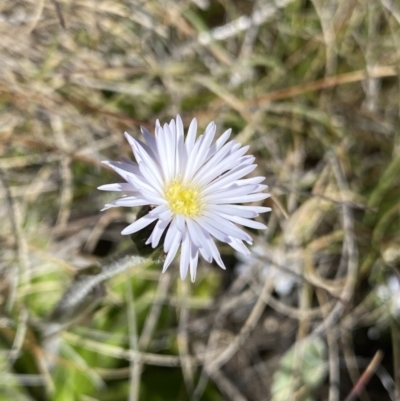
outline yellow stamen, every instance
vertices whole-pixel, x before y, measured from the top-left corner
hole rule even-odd
[[[200,195],[199,190],[195,187],[191,185],[184,185],[177,180],[175,180],[167,186],[165,190],[165,195],[170,207],[171,211],[176,214],[180,214],[189,217],[194,217],[199,215],[201,211],[202,207],[200,200]]]

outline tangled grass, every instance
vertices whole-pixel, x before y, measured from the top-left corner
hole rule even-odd
[[[274,2],[263,0],[147,0],[17,0],[0,4],[0,243],[0,334],[1,354],[0,399],[5,400],[69,401],[78,400],[275,400],[398,400],[400,396],[400,329],[399,325],[400,207],[399,101],[400,7],[390,0],[282,0]],[[249,144],[258,161],[258,174],[264,175],[272,193],[268,231],[255,239],[260,252],[237,274],[236,258],[227,247],[219,247],[230,269],[225,273],[207,264],[200,265],[196,285],[180,281],[174,265],[162,276],[158,263],[140,256],[128,256],[130,241],[118,233],[135,216],[136,210],[99,210],[111,197],[94,189],[114,177],[99,161],[131,155],[122,134],[126,130],[138,137],[140,124],[152,129],[157,118],[164,122],[179,113],[186,124],[196,116],[202,128],[214,119],[220,132],[231,126],[238,141]],[[276,278],[284,273],[293,283],[290,291],[278,295]]]

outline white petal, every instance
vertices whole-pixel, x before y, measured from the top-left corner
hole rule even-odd
[[[223,174],[222,173],[233,168],[237,167],[243,163],[244,164],[250,164],[256,159],[252,156],[243,156],[243,153],[247,152],[248,146],[238,150],[230,155],[224,158],[215,166],[215,170],[219,172],[221,172],[217,175]]]
[[[115,183],[113,184],[108,184],[100,186],[96,189],[107,191],[120,191],[131,192],[136,191],[136,189],[132,184],[128,183]]]
[[[229,138],[231,134],[232,130],[230,129],[229,129],[224,132],[210,148],[206,158],[207,160],[211,157],[222,148],[222,147]]]
[[[128,142],[131,146],[132,148],[135,147],[135,143],[136,141],[128,132],[124,132],[124,135]]]
[[[163,181],[165,182],[169,180],[168,167],[168,159],[169,155],[166,152],[167,145],[165,133],[161,127],[157,127],[156,130],[156,134],[157,150],[158,158],[160,162],[161,170],[160,168],[162,175],[163,173]]]
[[[221,175],[225,172],[231,169],[235,168],[239,168],[250,164],[254,161],[254,157],[250,156],[245,156],[241,157],[244,149],[240,149],[236,152],[235,152],[228,156],[223,158],[213,165],[212,169],[206,171],[203,177],[198,178],[201,185],[204,185],[208,183]],[[226,145],[227,147],[230,143]],[[224,149],[223,147],[221,153]],[[211,158],[210,162],[213,160]],[[235,144],[231,145],[234,146]]]
[[[166,252],[167,253],[170,249],[175,237],[176,237],[177,233],[180,233],[176,225],[176,220],[174,219],[172,219],[172,221],[168,230],[166,236],[164,243],[164,248],[163,246],[164,252]]]
[[[156,205],[166,205],[167,203],[167,201],[159,196],[156,196],[151,193],[141,190],[141,196],[145,199],[151,204]]]
[[[175,172],[176,146],[176,136],[172,133],[168,124],[164,124],[163,128],[165,137],[165,144],[166,146],[163,151],[166,157],[167,167],[166,181],[168,182],[175,176]]]
[[[197,171],[193,179],[197,181],[201,184],[204,184],[208,182],[213,178],[223,173],[219,170],[216,171],[215,167],[231,150],[235,143],[234,141],[230,141],[217,152],[208,162]]]
[[[187,232],[185,232],[183,236],[181,248],[180,270],[180,276],[183,281],[186,277],[188,271],[190,260],[190,250],[191,252],[190,243],[190,239]]]
[[[268,227],[263,224],[259,222],[252,220],[247,219],[242,217],[236,216],[231,215],[223,213],[219,213],[220,216],[241,225],[249,227],[256,229],[265,229]]]
[[[260,213],[270,212],[272,209],[270,207],[254,206],[244,206],[240,205],[241,208],[248,208],[255,211],[255,212]]]
[[[247,255],[250,255],[251,253],[249,249],[244,245],[242,241],[236,238],[232,237],[228,243],[230,246],[240,253]]]
[[[149,154],[153,157],[154,157],[154,153],[152,149],[145,143],[139,140],[133,138],[129,133],[125,132],[124,134],[130,145],[135,156],[137,162],[141,162],[141,156],[137,154],[137,146],[139,145]]]
[[[244,209],[239,205],[229,205],[223,204],[225,205],[211,205],[207,206],[207,210],[215,212],[227,214],[235,216],[238,216],[246,218],[253,218],[258,216],[257,212],[251,209]]]
[[[259,213],[263,213],[271,211],[271,208],[268,207],[254,206],[232,205],[224,204],[215,204],[207,206],[207,210],[216,211],[247,218],[252,218],[256,217]]]
[[[128,235],[138,231],[152,223],[152,222],[156,220],[156,218],[154,218],[148,215],[145,215],[145,216],[137,220],[133,223],[126,227],[121,233],[123,235]]]
[[[131,174],[132,175],[127,176],[126,180],[136,187],[136,189],[140,191],[145,195],[149,194],[150,195],[157,198],[157,201],[154,203],[164,203],[166,202],[164,198],[163,199],[163,194],[158,186],[153,183],[151,183],[144,178],[140,176]]]
[[[198,170],[205,162],[211,144],[215,135],[216,127],[212,121],[207,127],[204,134],[204,138],[199,147],[198,151],[194,160],[192,169],[190,177],[194,175]]]
[[[189,234],[192,241],[196,246],[196,247],[200,247],[201,245],[201,243],[199,239],[199,232],[200,228],[197,223],[193,220],[191,219],[187,219],[186,221],[188,229]]]
[[[251,194],[240,196],[234,196],[230,198],[223,199],[216,201],[212,202],[216,204],[227,203],[245,203],[258,201],[270,197],[270,194],[264,193],[254,193],[256,194]]]
[[[239,180],[238,183],[243,184],[258,184],[264,181],[265,181],[265,177],[257,176],[259,177],[253,177]]]
[[[182,232],[185,230],[185,219],[183,215],[179,215],[178,213],[175,218],[177,226],[177,229]]]
[[[120,162],[110,161],[103,161],[102,163],[108,166],[118,173],[118,174],[126,180],[127,180],[127,177],[133,174],[136,175],[141,175],[140,171],[137,165],[133,163]]]
[[[251,236],[235,225],[228,220],[219,216],[218,214],[210,212],[205,211],[201,219],[204,219],[211,225],[226,233],[228,236],[232,236],[247,241],[252,241]]]
[[[149,165],[148,165],[143,161],[139,163],[139,168],[143,176],[146,177],[147,182],[151,182],[152,186],[157,194],[162,194],[164,185],[157,176],[153,174],[153,172],[149,169]]]
[[[182,120],[178,114],[176,121],[177,144],[176,145],[176,161],[175,172],[176,176],[183,176],[184,170],[186,166],[187,160],[187,153],[185,144],[184,139],[184,130]]]
[[[151,243],[152,248],[154,248],[158,245],[162,235],[169,224],[171,220],[167,220],[161,221],[163,220],[158,220],[154,229],[146,244]]]
[[[231,188],[236,187],[240,188],[249,185],[254,185],[255,187],[255,189],[251,192],[254,193],[263,191],[268,188],[268,185],[260,184],[248,184],[248,180],[246,179],[242,179],[244,180],[237,180],[231,187]]]
[[[195,160],[199,153],[199,149],[204,140],[204,136],[203,135],[199,136],[199,137],[190,153],[188,151],[188,157],[187,164],[183,180],[186,182],[189,180],[191,180],[195,171],[194,169],[195,165]]]
[[[190,269],[191,281],[194,282],[196,277],[197,268],[198,262],[198,252],[196,248],[195,248],[193,244],[191,244],[190,263]]]
[[[145,127],[141,126],[140,129],[145,140],[150,149],[155,149],[156,147],[156,142],[155,138]]]
[[[115,205],[110,203],[111,204],[105,204],[103,208],[99,210],[101,211],[101,212],[109,209],[115,207],[119,207]]]
[[[214,226],[209,223],[208,218],[206,218],[200,217],[202,218],[195,218],[194,220],[202,227],[218,240],[225,243],[229,242],[229,236],[220,230],[219,228]]]
[[[165,211],[166,212],[162,212],[164,213],[159,214],[158,218],[163,221],[167,220],[170,221],[173,217],[173,213],[169,210],[168,206]]]
[[[236,196],[246,195],[252,193],[256,188],[257,190],[257,185],[248,185],[240,187],[235,187],[234,185],[228,188],[224,188],[217,192],[213,192],[204,196],[203,201],[207,203],[211,203],[226,199],[231,197]],[[233,203],[225,201],[224,203]]]
[[[163,176],[161,171],[161,167],[158,161],[158,160],[151,156],[138,144],[137,147],[137,153],[150,171],[152,175],[158,181],[156,182],[162,183],[163,181]]]
[[[253,171],[257,167],[253,163],[253,165],[235,168],[230,171],[217,179],[208,185],[207,187],[203,192],[204,196],[205,195],[212,192],[219,191],[224,188],[233,183],[238,179],[248,174]]]
[[[197,121],[195,117],[191,122],[189,127],[188,132],[185,143],[188,155],[192,150],[195,142],[197,131]]]
[[[256,190],[252,191],[255,193],[261,192],[267,189],[269,185],[257,184],[257,186]],[[247,183],[245,182],[241,182],[241,180],[240,179],[237,183],[240,185],[247,185]],[[246,181],[248,180],[244,180],[242,181]]]
[[[173,260],[181,243],[182,233],[177,230],[175,230],[174,234],[175,234],[171,242],[171,245],[164,263],[163,268],[163,272],[167,271],[166,270]],[[171,229],[171,226],[167,233],[167,237]]]
[[[174,137],[176,137],[176,126],[174,118],[173,120],[172,118],[169,124],[169,128]]]
[[[197,239],[198,239],[201,245],[199,248],[199,251],[203,258],[209,263],[211,263],[213,258],[212,257],[212,253],[209,247],[206,239],[203,233],[206,231],[200,230],[199,231],[199,235]]]
[[[121,162],[128,164],[132,166],[137,166],[137,163],[133,162],[133,161],[126,157],[122,156],[120,159],[120,163]]]
[[[133,207],[145,205],[149,205],[149,203],[147,200],[133,196],[128,196],[116,200],[110,203],[116,206],[129,207]]]
[[[221,256],[213,240],[208,232],[208,231],[205,230],[201,228],[200,229],[202,232],[204,240],[204,242],[207,246],[212,256],[219,266],[225,270],[226,268],[221,258]]]
[[[162,216],[164,212],[169,211],[169,210],[166,205],[159,205],[150,211],[149,214],[150,215],[159,219],[160,219],[160,216]]]
[[[180,139],[184,139],[184,129],[182,120],[180,116],[181,115],[177,115],[176,120],[176,128],[177,138]]]

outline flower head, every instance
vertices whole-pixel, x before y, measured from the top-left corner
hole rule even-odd
[[[162,127],[157,120],[155,137],[142,127],[144,142],[134,139],[128,133],[124,133],[132,149],[137,163],[126,160],[119,162],[109,161],[103,162],[117,172],[127,182],[100,186],[100,190],[121,191],[127,194],[104,207],[106,208],[121,206],[129,207],[148,205],[152,207],[150,212],[125,228],[121,234],[126,235],[134,233],[156,221],[155,227],[146,243],[155,249],[165,231],[164,251],[167,255],[164,263],[163,272],[168,268],[179,248],[181,249],[180,268],[181,279],[185,278],[189,269],[192,281],[195,280],[199,254],[209,263],[214,259],[221,268],[226,269],[213,238],[228,244],[238,252],[248,255],[249,251],[244,242],[252,245],[252,237],[236,225],[237,224],[257,229],[266,229],[265,225],[251,219],[260,213],[271,211],[269,207],[237,205],[241,203],[255,202],[267,198],[269,194],[261,192],[268,187],[260,184],[265,177],[242,178],[256,168],[253,156],[244,156],[249,146],[243,147],[235,141],[228,141],[232,130],[227,130],[213,143],[216,127],[213,121],[208,125],[204,133],[196,139],[197,125],[196,119],[192,120],[185,139],[182,119],[178,117]]]

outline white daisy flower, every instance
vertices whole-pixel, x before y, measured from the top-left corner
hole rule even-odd
[[[259,214],[272,210],[267,207],[237,205],[266,199],[270,195],[262,192],[268,187],[260,184],[265,177],[242,178],[256,168],[253,156],[244,156],[249,146],[243,147],[235,141],[227,142],[231,133],[230,129],[223,133],[220,138],[213,143],[216,129],[214,122],[209,123],[203,134],[196,139],[197,125],[196,119],[192,120],[185,140],[182,120],[178,114],[176,119],[161,127],[160,122],[156,123],[155,137],[146,129],[141,126],[144,142],[134,139],[128,133],[124,134],[132,148],[137,163],[126,160],[121,162],[109,161],[103,162],[117,172],[127,182],[100,186],[101,190],[128,192],[125,196],[105,206],[105,208],[122,206],[129,207],[148,205],[153,208],[149,213],[128,226],[122,231],[123,235],[133,234],[156,221],[155,227],[146,243],[155,248],[166,230],[165,240],[163,246],[166,257],[163,268],[164,273],[180,249],[180,275],[183,280],[190,268],[191,281],[195,280],[199,254],[209,263],[214,259],[221,268],[225,268],[219,252],[214,242],[214,238],[229,245],[240,253],[248,254],[249,250],[244,243],[252,244],[252,237],[235,224],[239,224],[256,229],[266,229],[265,224],[251,220]]]

